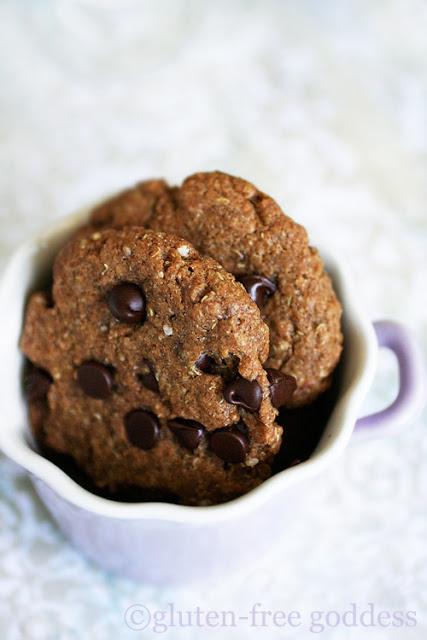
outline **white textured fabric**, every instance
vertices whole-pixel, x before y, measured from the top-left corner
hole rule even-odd
[[[0,5],[1,78],[0,159],[0,253],[2,262],[17,243],[60,216],[99,196],[142,177],[163,176],[175,181],[196,170],[218,168],[247,177],[279,200],[288,213],[307,226],[312,239],[345,256],[354,273],[357,289],[369,316],[399,319],[412,327],[426,346],[426,280],[427,214],[426,209],[427,5],[421,0],[299,2],[219,0],[214,2],[57,0],[3,1]],[[104,573],[84,560],[62,537],[35,496],[24,473],[0,457],[0,629],[2,638],[56,640],[144,637],[144,632],[128,630],[123,612],[135,602],[160,611],[169,602],[182,609],[232,609],[243,615],[257,601],[266,609],[300,610],[304,622],[299,628],[250,628],[244,620],[235,628],[172,628],[163,634],[169,638],[310,638],[316,636],[309,623],[311,610],[344,612],[353,601],[361,612],[371,601],[377,610],[418,612],[416,628],[330,628],[317,635],[328,638],[423,639],[427,634],[427,442],[425,417],[399,437],[351,446],[337,466],[321,477],[307,497],[302,519],[290,523],[271,558],[253,563],[242,577],[225,577],[223,583],[176,591],[135,584]],[[380,407],[393,397],[395,378],[393,359],[385,356],[365,411]],[[162,635],[151,627],[145,637]]]

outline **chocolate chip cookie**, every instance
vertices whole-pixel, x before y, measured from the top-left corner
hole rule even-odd
[[[270,462],[280,443],[282,428],[275,423],[277,396],[286,391],[284,382],[264,369],[269,347],[269,332],[258,308],[241,285],[214,260],[200,255],[188,241],[141,227],[101,230],[76,236],[59,253],[54,263],[52,296],[35,292],[28,302],[21,348],[32,364],[27,377],[27,391],[34,434],[43,447],[72,456],[97,485],[115,491],[130,485],[174,493],[186,503],[218,502],[246,492],[270,475]]]
[[[318,252],[309,245],[306,230],[283,213],[276,202],[247,181],[218,172],[195,174],[186,179],[180,188],[170,188],[162,179],[144,182],[101,205],[91,215],[91,224],[100,228],[104,226],[121,227],[131,224],[138,224],[152,229],[168,231],[188,240],[203,254],[213,257],[240,282],[259,307],[270,330],[270,351],[266,366],[275,370],[269,374],[273,389],[278,377],[277,370],[282,374],[281,397],[276,400],[288,407],[307,404],[328,387],[342,350],[342,335],[340,325],[341,307]]]

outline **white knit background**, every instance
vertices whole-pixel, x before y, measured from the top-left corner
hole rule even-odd
[[[427,347],[426,297],[427,201],[427,4],[421,0],[287,1],[217,0],[213,2],[170,0],[1,0],[0,7],[0,254],[1,264],[18,243],[58,217],[95,198],[142,177],[163,176],[175,181],[196,170],[217,168],[246,177],[277,198],[290,214],[307,226],[312,239],[345,256],[352,267],[360,299],[370,317],[399,319],[412,327]],[[418,623],[414,629],[329,628],[318,636],[330,639],[424,639],[427,635],[427,438],[425,417],[399,437],[351,447],[337,466],[319,479],[306,501],[303,519],[291,523],[270,559],[254,560],[242,576],[225,576],[222,584],[203,584],[196,590],[157,589],[107,575],[83,559],[62,537],[33,492],[24,474],[0,456],[0,637],[9,640],[125,639],[162,636],[154,631],[130,631],[123,622],[126,608],[139,601],[155,611],[174,601],[176,608],[233,609],[243,614],[256,601],[269,610],[344,610],[354,601],[361,611],[371,601],[378,610],[416,610]],[[251,629],[241,624],[237,629],[169,629],[166,638],[315,638],[307,623],[296,629]],[[378,408],[393,397],[395,374],[392,357],[383,357],[377,383],[364,409]]]

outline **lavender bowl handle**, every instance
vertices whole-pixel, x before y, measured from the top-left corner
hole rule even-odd
[[[426,370],[423,355],[419,345],[409,329],[398,323],[389,321],[380,321],[373,323],[378,342],[378,346],[390,349],[396,355],[399,373],[399,388],[397,396],[390,406],[376,413],[364,417],[356,421],[355,429],[357,436],[371,437],[399,432],[403,426],[415,420],[425,405],[427,393]]]

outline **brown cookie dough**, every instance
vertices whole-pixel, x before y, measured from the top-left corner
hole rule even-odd
[[[44,447],[72,456],[97,485],[113,491],[130,485],[176,493],[186,503],[215,502],[239,495],[260,483],[270,472],[270,460],[279,447],[282,429],[275,422],[276,413],[270,394],[271,383],[263,366],[268,354],[269,334],[258,308],[239,284],[213,259],[201,256],[187,241],[140,227],[127,227],[121,230],[107,229],[76,237],[61,250],[54,263],[52,301],[43,293],[33,294],[28,305],[20,347],[36,368],[30,371],[27,389],[35,436]]]
[[[341,308],[318,252],[309,246],[306,230],[284,214],[274,200],[244,180],[218,172],[195,174],[186,179],[180,188],[171,188],[162,180],[144,182],[101,205],[92,214],[91,223],[97,227],[108,226],[121,227],[136,223],[153,229],[167,231],[189,240],[201,253],[213,257],[238,278],[257,302],[270,329],[270,352],[266,367],[272,367],[295,379],[298,386],[293,394],[288,394],[285,404],[289,407],[307,404],[328,387],[342,350],[342,335],[340,326]]]

